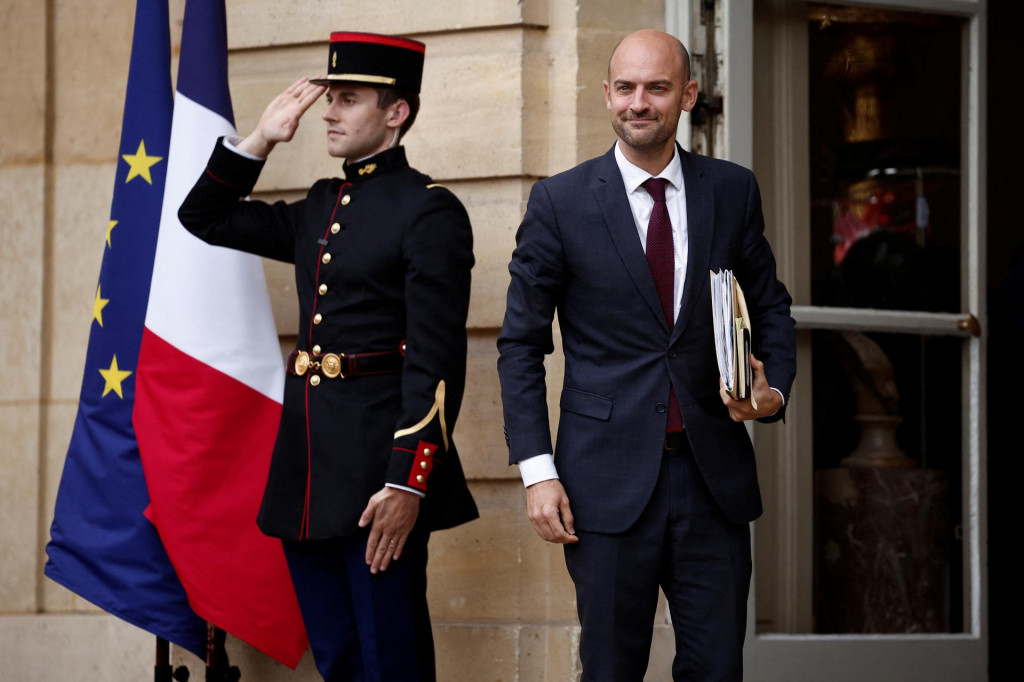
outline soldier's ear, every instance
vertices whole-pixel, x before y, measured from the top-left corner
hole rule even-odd
[[[408,102],[403,99],[398,99],[392,106],[386,119],[386,124],[392,127],[400,127],[406,120],[410,114],[410,108]]]

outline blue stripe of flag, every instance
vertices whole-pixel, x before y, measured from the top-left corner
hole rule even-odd
[[[234,126],[234,120],[228,80],[226,25],[226,10],[223,2],[186,3],[178,77],[177,90],[199,105],[218,114]]]

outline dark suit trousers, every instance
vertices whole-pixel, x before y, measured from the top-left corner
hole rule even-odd
[[[435,682],[434,652],[426,595],[427,534],[417,530],[409,538],[399,560],[391,562],[386,570],[372,576],[365,560],[367,532],[354,537],[295,542],[284,540],[283,545],[316,665],[325,682]]]
[[[704,482],[688,444],[681,449],[665,452],[655,492],[636,524],[623,534],[607,534],[578,531],[579,542],[565,547],[566,564],[577,590],[577,609],[582,628],[580,647],[583,682],[642,682],[648,664],[659,585],[666,594],[675,635],[676,653],[672,668],[673,681],[742,680],[742,648],[746,625],[746,604],[751,574],[749,525],[731,523],[719,509]]]

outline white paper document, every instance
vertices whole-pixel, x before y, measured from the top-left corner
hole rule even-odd
[[[751,398],[752,406],[757,409],[752,396],[752,375],[750,362],[751,344],[751,325],[745,299],[738,282],[730,270],[724,269],[718,272],[710,271],[713,321],[716,352],[720,374],[727,390],[734,399],[741,400]]]

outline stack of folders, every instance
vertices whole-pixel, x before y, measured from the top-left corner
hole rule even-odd
[[[752,333],[750,319],[742,289],[730,270],[724,269],[717,273],[710,271],[713,320],[716,352],[721,376],[727,391],[734,399],[744,400],[750,397],[753,409],[758,409],[752,393],[753,378],[750,361]]]

